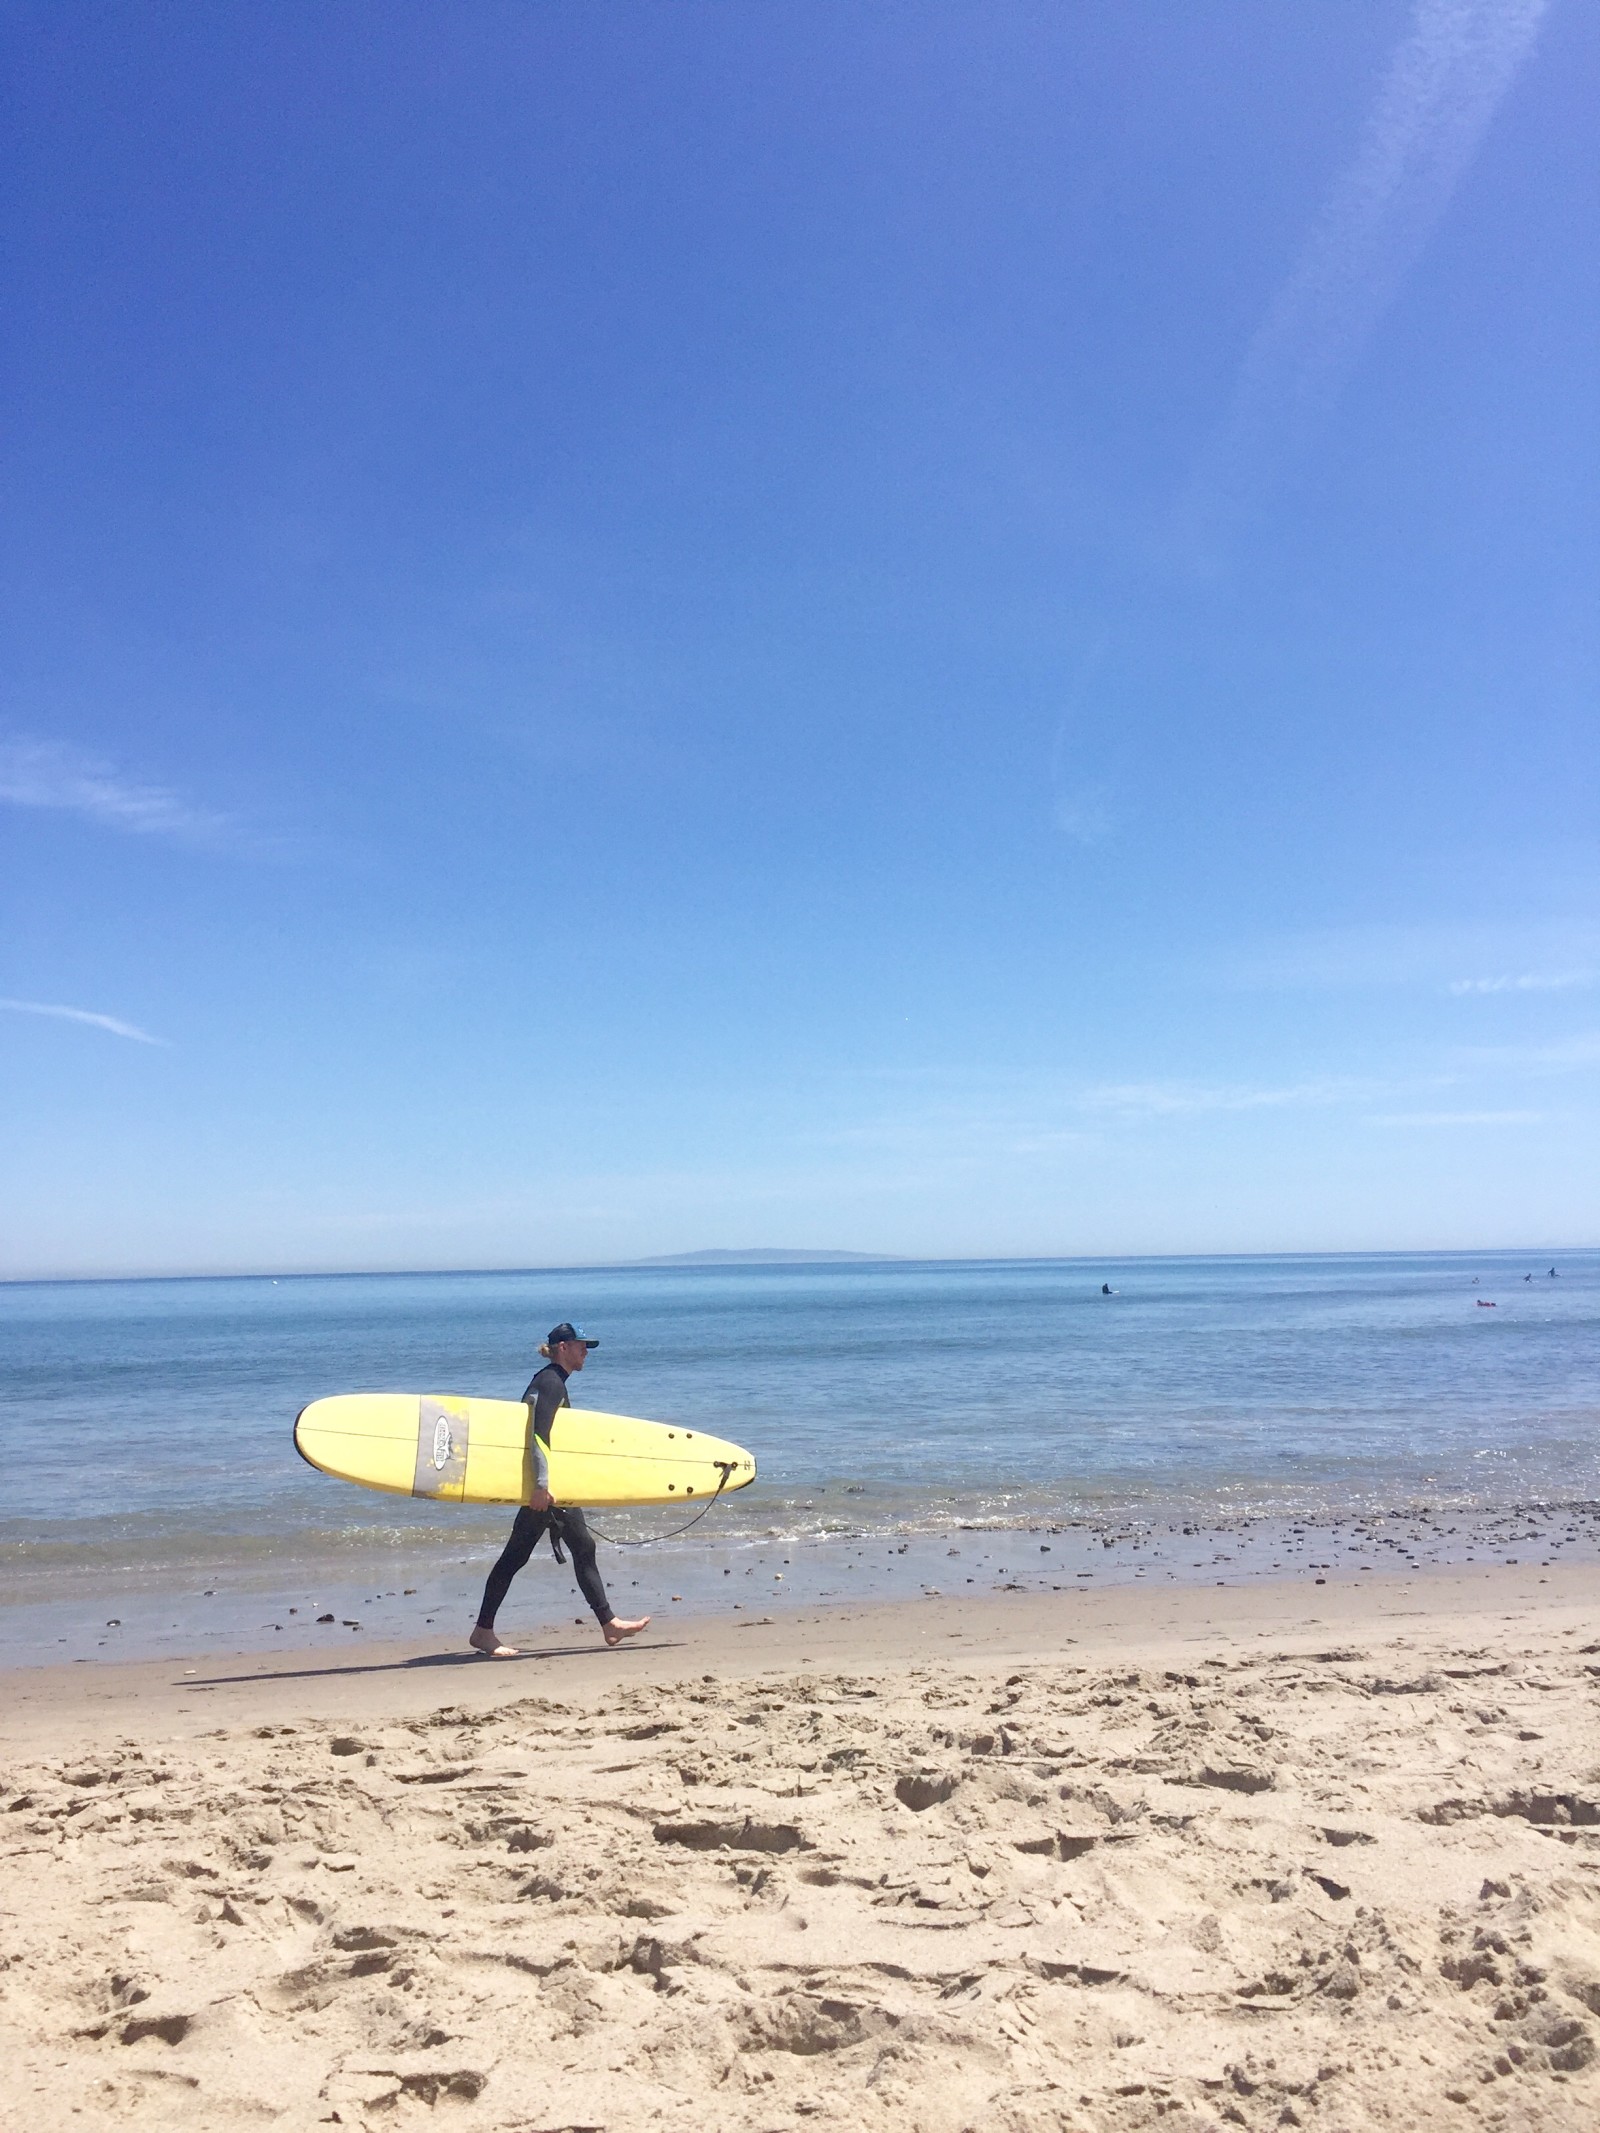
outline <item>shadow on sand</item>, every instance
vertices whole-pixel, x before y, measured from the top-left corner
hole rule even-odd
[[[222,1686],[260,1685],[264,1683],[424,1670],[491,1667],[504,1670],[523,1663],[605,1655],[621,1658],[641,1648],[636,1643],[610,1647],[587,1644],[583,1646],[543,1646],[521,1650],[514,1659],[498,1659],[471,1651],[430,1653],[399,1660],[366,1664],[340,1664],[290,1669],[275,1668],[236,1675],[182,1679],[173,1685],[189,1690],[207,1690]],[[661,1640],[645,1648],[654,1651],[681,1649],[681,1640]]]

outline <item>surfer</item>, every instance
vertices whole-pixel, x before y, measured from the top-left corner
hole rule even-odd
[[[527,1502],[518,1510],[508,1542],[488,1576],[478,1619],[469,1639],[470,1648],[493,1657],[518,1656],[518,1648],[500,1641],[495,1630],[495,1618],[515,1575],[525,1566],[546,1531],[559,1562],[562,1542],[570,1549],[578,1585],[600,1624],[608,1646],[615,1646],[646,1628],[651,1618],[621,1619],[614,1613],[597,1567],[595,1543],[581,1508],[555,1504],[549,1490],[548,1448],[553,1420],[560,1408],[570,1405],[566,1384],[570,1375],[584,1368],[589,1351],[599,1345],[566,1320],[551,1330],[539,1352],[549,1360],[533,1376],[523,1396],[531,1411],[530,1450],[534,1467],[534,1485]]]

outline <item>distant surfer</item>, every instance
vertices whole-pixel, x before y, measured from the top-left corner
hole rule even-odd
[[[1115,1293],[1108,1283],[1102,1283],[1101,1295],[1106,1296],[1111,1296]]]
[[[472,1649],[493,1657],[518,1656],[518,1648],[500,1641],[495,1630],[496,1617],[516,1574],[524,1567],[547,1531],[558,1562],[563,1541],[570,1552],[579,1587],[599,1622],[608,1645],[615,1646],[646,1628],[651,1618],[620,1619],[614,1612],[597,1566],[595,1544],[581,1508],[556,1504],[549,1491],[548,1451],[553,1420],[559,1409],[570,1405],[566,1384],[570,1375],[584,1368],[589,1351],[598,1345],[568,1321],[553,1328],[539,1352],[548,1359],[530,1381],[523,1396],[531,1411],[529,1449],[533,1459],[535,1484],[526,1503],[518,1510],[507,1545],[488,1576],[478,1619],[469,1639]]]

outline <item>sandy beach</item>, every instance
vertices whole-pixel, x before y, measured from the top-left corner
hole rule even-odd
[[[5,1677],[1,2010],[13,2123],[37,2130],[98,2125],[556,2129],[709,2126],[766,2133],[815,2122],[924,2129],[1381,2127],[1589,2128],[1600,2104],[1600,1571],[1566,1564],[1199,1589],[1003,1594],[664,1625],[658,1641],[607,1655],[586,1631],[503,1665],[431,1647],[32,1669]]]

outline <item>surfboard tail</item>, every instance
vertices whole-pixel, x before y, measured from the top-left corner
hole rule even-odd
[[[294,1448],[303,1461],[318,1471],[324,1471],[307,1451],[301,1437],[301,1424],[312,1403],[309,1403],[296,1414],[293,1433]]]

